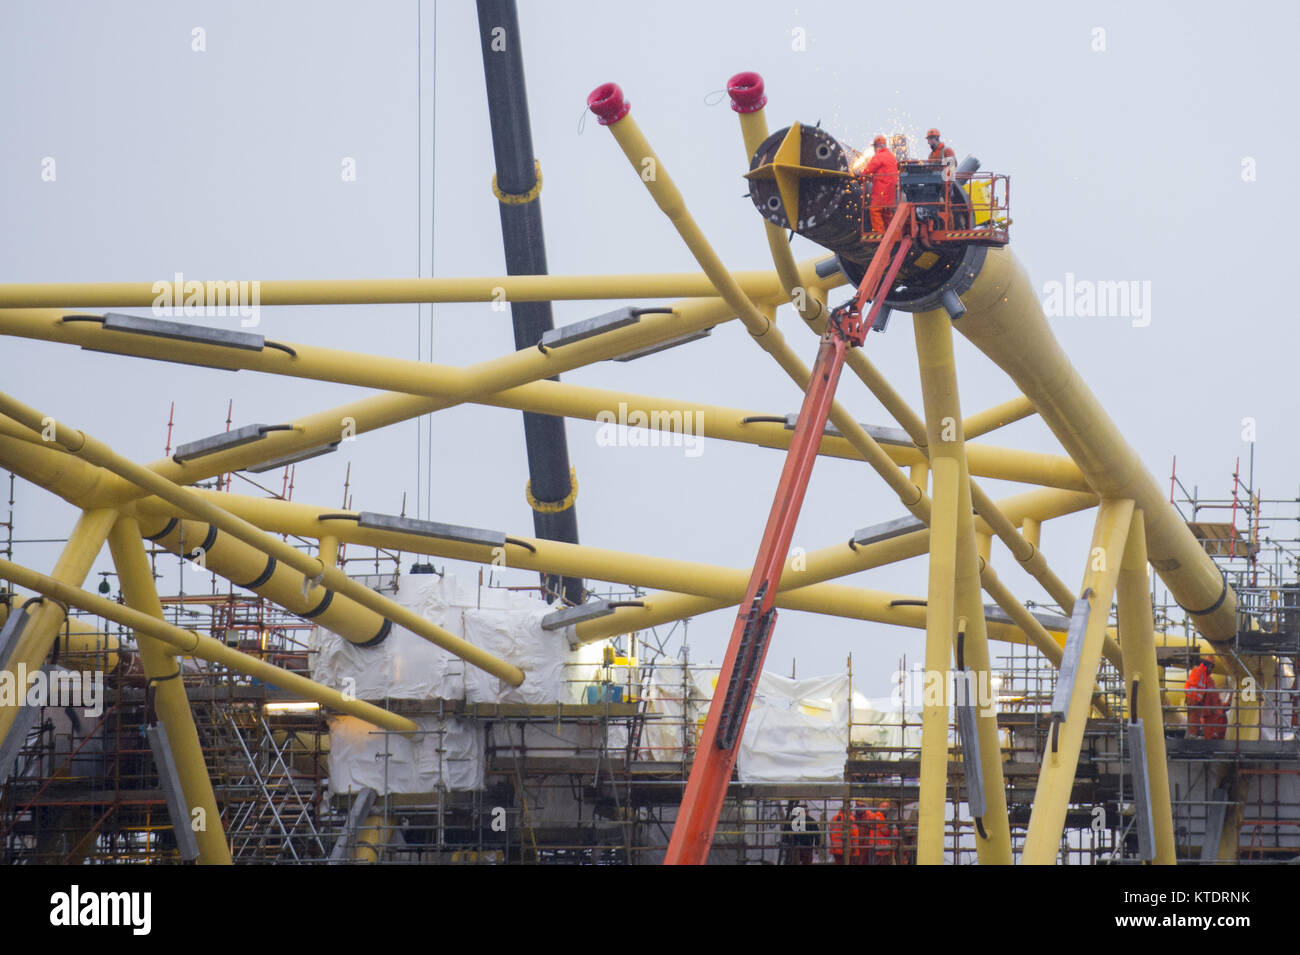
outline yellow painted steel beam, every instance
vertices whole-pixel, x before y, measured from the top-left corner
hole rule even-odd
[[[1072,695],[1065,719],[1053,729],[1044,753],[1022,857],[1024,864],[1050,865],[1056,863],[1072,791],[1091,701],[1092,689],[1101,659],[1102,642],[1121,567],[1134,509],[1133,500],[1104,500],[1099,508],[1081,592],[1090,592],[1090,612]]]
[[[955,622],[955,585],[958,538],[958,488],[961,468],[952,456],[938,456],[933,461],[934,480],[930,531],[929,576],[926,613],[925,680],[927,686],[936,679],[945,692],[941,694],[926,693],[923,699],[917,837],[917,863],[921,865],[941,865],[943,860],[948,777],[948,740],[951,718],[951,702],[947,698]]]
[[[845,545],[810,552],[805,556],[804,569],[799,572],[788,563],[779,586],[778,605],[784,606],[785,591],[926,553],[928,545],[928,528],[854,550]],[[639,630],[735,605],[744,597],[728,588],[728,599],[720,600],[676,594],[652,593],[641,599],[647,604],[641,608],[620,608],[613,615],[579,624],[576,628],[577,640],[582,643],[593,642],[623,633]],[[1066,504],[1069,492],[1031,492],[1006,500],[1007,508],[1022,506],[1021,502],[1034,497],[1044,501],[1052,497],[1061,503],[1060,513],[1071,513],[1092,506],[1091,499],[1079,498]],[[876,608],[864,607],[852,614],[862,619],[880,620]],[[901,625],[924,627],[923,613],[913,622]],[[998,629],[999,638],[1023,643],[1021,638],[1001,636],[1005,631]],[[1004,590],[990,595],[1002,605]],[[892,616],[886,622],[896,622],[903,618]],[[1009,604],[1023,610],[1013,599]]]
[[[1035,410],[1031,401],[1022,394],[1005,402],[969,416],[963,421],[963,431],[967,441],[1035,414]]]
[[[803,390],[807,389],[810,372],[769,318],[764,315],[730,274],[695,222],[665,166],[652,149],[632,117],[625,116],[606,125],[656,203],[669,219],[705,274],[710,278],[722,298],[745,326],[751,336]],[[928,523],[929,499],[891,459],[839,402],[834,402],[828,418],[880,476],[909,511],[924,523]],[[653,175],[642,174],[647,169],[653,170]]]
[[[825,320],[827,313],[822,294],[805,286],[794,259],[786,232],[774,224],[764,221],[765,231],[775,268],[787,297],[805,321]],[[737,112],[744,142],[746,167],[768,134],[768,129],[764,107],[751,112]]]
[[[295,695],[364,720],[378,727],[397,732],[416,732],[419,728],[414,721],[354,698],[297,674],[238,651],[213,638],[174,626],[147,614],[87,592],[77,587],[20,566],[8,560],[0,559],[0,577],[36,591],[67,605],[91,612],[157,639],[183,654],[212,662],[279,687]]]
[[[118,515],[114,508],[82,511],[52,572],[52,578],[65,585],[80,586],[91,569]],[[29,618],[25,628],[16,645],[6,668],[14,680],[21,664],[28,672],[34,672],[43,666],[57,640],[67,615],[63,607],[51,600],[44,600],[33,610],[28,610]],[[6,737],[17,714],[17,707],[0,706],[0,741]]]
[[[370,356],[282,341],[297,357],[287,361],[288,352],[270,348],[269,354],[199,343],[173,341],[123,333],[105,333],[95,322],[61,322],[67,312],[50,310],[0,310],[0,334],[107,349],[113,353],[225,369],[243,369],[307,379],[391,389],[398,385],[389,368],[408,376],[419,375],[438,382],[452,382],[465,368]],[[588,420],[640,420],[649,429],[689,435],[748,443],[787,450],[793,433],[768,413],[575,385],[567,382],[536,380],[472,399],[475,403]],[[1067,456],[972,444],[969,455],[972,472],[986,477],[1078,490],[1091,490],[1080,471]],[[863,456],[846,438],[828,435],[822,441],[819,454],[861,460]],[[918,448],[887,445],[884,452],[899,465],[912,465],[925,459]],[[331,440],[337,440],[344,428],[340,424]],[[427,387],[417,393],[436,398]],[[363,367],[357,360],[360,356],[371,360]]]
[[[947,312],[938,309],[913,316],[925,411],[931,467],[936,469],[945,458],[956,471],[956,533],[953,578],[955,615],[966,618],[964,657],[965,667],[976,675],[976,686],[991,686],[991,663],[982,601],[980,575],[981,564],[972,507],[970,481],[966,466],[951,325]],[[978,737],[986,807],[982,821],[983,837],[976,840],[977,855],[981,864],[1012,864],[1012,852],[1006,802],[1002,755],[995,701],[986,706],[982,699],[976,709],[976,730]],[[953,619],[940,621],[952,634],[956,632]]]
[[[358,828],[351,851],[351,860],[358,864],[375,864],[381,861],[382,855],[395,841],[397,828],[384,814],[372,814],[365,819]]]
[[[968,481],[975,508],[993,527],[994,532],[1004,541],[1020,563],[1069,614],[1073,605],[1070,591],[1051,570],[1037,546],[1026,541],[1006,519],[978,485]],[[904,400],[866,357],[861,349],[851,349],[846,357],[847,363],[910,436],[922,455],[926,452],[925,426]],[[962,424],[966,434],[979,434],[1031,414],[1034,406],[1023,395],[973,416]],[[794,259],[785,241],[773,241],[774,226],[767,224],[768,238],[777,267],[789,295],[797,292],[796,276],[789,271]],[[766,122],[761,109],[755,113],[740,115],[747,150],[751,156],[766,136]],[[827,316],[824,309],[809,307],[799,310],[814,332],[820,335],[825,331]],[[1118,665],[1118,646],[1109,640],[1106,646],[1107,657]],[[967,469],[976,473],[986,473],[973,465],[973,447],[968,445]],[[922,488],[921,473],[913,474],[913,481]]]
[[[651,595],[652,608],[622,608],[616,612],[617,628],[605,636],[654,625],[659,621],[643,616],[663,612],[691,615],[728,604],[713,599],[725,595],[734,603],[743,597],[748,571],[517,536],[524,546],[509,549],[503,556],[508,566],[679,592]],[[341,541],[476,562],[489,560],[482,547],[414,535],[360,528],[348,520],[318,520],[323,515],[344,513],[335,508],[196,489],[192,492],[267,532],[309,538],[335,537]],[[816,588],[811,585],[924,553],[928,531],[917,532],[856,550],[845,543],[806,553],[798,568],[788,567],[782,581],[781,607],[834,614],[841,607],[857,614],[857,587]],[[0,465],[82,506],[85,500],[64,488],[93,489],[101,482],[94,472],[111,473],[50,447],[0,438]],[[1096,499],[1090,494],[1056,491],[1032,491],[1009,497],[1001,503],[1017,520],[1030,513],[1044,520],[1092,506]],[[206,568],[238,583],[250,583],[266,564],[261,552],[225,535],[210,548]],[[178,511],[175,506],[153,495],[125,506],[151,537],[161,534]],[[189,550],[206,535],[206,524],[187,522],[159,539],[177,551]],[[299,607],[302,577],[277,564],[276,575],[283,574],[290,610]],[[371,633],[369,618],[356,623],[358,635]],[[351,603],[341,595],[329,605],[342,609]],[[1009,614],[1024,609],[1000,599]],[[273,599],[283,596],[264,587],[259,589]],[[182,530],[188,545],[178,543]]]
[[[303,574],[306,581],[322,584],[408,629],[419,636],[514,686],[523,683],[524,674],[518,667],[483,651],[423,617],[350,578],[343,572],[303,553],[226,511],[188,489],[180,487],[156,472],[123,458],[97,439],[52,419],[4,394],[0,394],[0,411],[33,430],[52,429],[55,441],[69,452],[114,472],[142,489],[166,500],[188,515],[202,520],[273,557]]]
[[[1119,635],[1123,656],[1126,691],[1128,700],[1134,699],[1134,686],[1138,685],[1136,715],[1142,720],[1155,839],[1155,865],[1176,865],[1176,851],[1161,695],[1161,672],[1156,660],[1153,616],[1149,583],[1143,512],[1135,509],[1124,550],[1117,585]]]
[[[62,665],[75,670],[89,670],[102,669],[106,674],[115,671],[120,664],[122,647],[119,638],[114,634],[104,632],[101,628],[75,617],[65,617],[53,649]],[[6,622],[10,613],[18,612],[29,599],[36,599],[36,595],[13,590],[13,607],[0,603],[0,627]]]
[[[198,863],[209,865],[230,865],[232,861],[215,795],[205,762],[203,751],[180,673],[180,661],[167,645],[144,633],[136,632],[136,641],[148,685],[153,691],[154,710],[163,724],[179,777],[186,814],[185,820],[173,819],[173,825],[192,825],[199,851]],[[115,524],[108,541],[126,604],[131,609],[163,621],[163,609],[155,587],[152,569],[144,550],[137,523],[132,518],[120,518]],[[196,809],[201,810],[201,825],[194,827],[192,817]]]
[[[201,547],[204,568],[238,585],[266,597],[299,616],[317,611],[311,618],[324,627],[355,643],[366,644],[384,635],[390,625],[385,617],[337,593],[325,604],[328,589],[316,584],[303,591],[303,575],[229,534],[217,536],[209,543],[210,524],[178,518],[176,508],[155,497],[141,499],[153,503],[153,510],[142,510],[136,501],[123,507],[143,522],[146,536],[174,554],[196,557]],[[44,444],[36,444],[0,437],[0,465],[79,507],[87,508],[89,499],[108,482],[122,480],[113,473]],[[32,434],[10,418],[0,415],[0,431],[16,429]],[[220,495],[209,499],[219,507],[226,503]]]
[[[683,298],[711,298],[717,294],[710,280],[699,272],[595,275],[517,275],[445,278],[383,279],[243,280],[245,299],[251,299],[255,287],[258,306],[391,304],[408,303],[474,303]],[[158,282],[41,283],[0,283],[0,308],[134,308],[171,306],[178,315],[184,312],[184,302],[237,303],[240,282],[184,281],[181,285],[165,279]],[[736,272],[736,281],[749,295],[766,298],[782,294],[778,278],[768,270]],[[819,279],[809,287],[841,285],[843,278]],[[234,303],[227,308],[234,315]]]
[[[544,352],[526,349],[455,371],[451,381],[428,375],[428,368],[415,361],[396,366],[397,360],[339,353],[324,357],[312,346],[302,346],[324,363],[333,363],[336,380],[373,380],[376,374],[384,379],[383,387],[438,392],[437,398],[416,394],[383,394],[312,414],[291,423],[291,429],[269,433],[259,441],[182,463],[167,459],[148,465],[154,472],[178,484],[193,484],[214,476],[329,444],[464,402],[472,401],[512,386],[549,377],[574,368],[708,328],[735,316],[730,308],[715,298],[676,303],[671,314],[647,314],[636,324]],[[287,351],[271,348],[256,354],[258,367],[273,370],[296,360]],[[152,346],[161,352],[154,357],[185,361],[188,343],[160,339]],[[105,493],[104,504],[118,504],[140,495],[129,482],[120,482]],[[130,353],[149,354],[137,341],[119,346]],[[243,359],[231,357],[227,362],[211,361],[213,367],[239,367]],[[107,336],[138,338],[127,333],[111,332]]]
[[[1192,612],[1202,635],[1218,645],[1233,638],[1236,628],[1236,598],[1216,564],[1207,554],[1073,366],[1051,332],[1034,287],[1010,251],[991,248],[972,288],[961,297],[968,311],[954,326],[1011,377],[1083,472],[1095,490],[1105,498],[1131,498],[1144,514],[1150,562],[1177,601]]]
[[[199,559],[204,569],[263,596],[292,613],[307,619],[355,644],[366,645],[384,639],[392,626],[385,617],[345,596],[333,592],[321,583],[311,583],[304,589],[304,575],[257,548],[228,534],[217,534],[212,524],[176,518],[174,506],[163,517],[140,519],[145,535],[165,550],[192,560]],[[221,493],[204,497],[216,506],[225,508],[227,502]],[[140,513],[137,501],[123,508],[127,513]],[[331,567],[336,566],[332,560],[325,562]],[[213,542],[205,547],[210,534]]]

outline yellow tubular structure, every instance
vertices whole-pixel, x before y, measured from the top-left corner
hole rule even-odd
[[[771,321],[762,314],[727,270],[691,216],[679,191],[630,114],[607,125],[634,168],[639,172],[648,168],[654,170],[654,175],[640,177],[657,204],[669,219],[720,295],[763,349],[768,352],[802,390],[806,390],[810,372]],[[858,450],[913,515],[928,524],[929,499],[889,457],[839,402],[834,402],[828,418]]]
[[[954,632],[956,553],[958,541],[958,487],[960,471],[956,460],[950,456],[938,456],[933,461],[933,490],[930,535],[929,584],[926,611],[925,677],[927,686],[936,680],[944,689],[950,685],[949,674]],[[921,865],[939,865],[943,862],[948,771],[948,739],[950,720],[950,702],[946,695],[926,693],[923,702],[917,840],[917,863]]]
[[[787,296],[805,321],[826,320],[825,304],[818,295],[812,294],[804,287],[784,230],[765,220],[764,226],[775,269]],[[745,147],[746,166],[762,143],[769,136],[764,107],[751,112],[737,111]]]
[[[160,641],[184,654],[212,662],[279,687],[300,697],[356,717],[383,729],[399,732],[417,732],[418,728],[414,721],[352,697],[292,672],[240,652],[215,639],[186,630],[47,576],[0,558],[0,578],[31,589],[68,605],[96,614]]]
[[[955,614],[965,618],[964,660],[966,668],[977,675],[977,686],[988,686],[991,673],[987,633],[981,599],[980,569],[983,562],[979,555],[972,509],[969,476],[966,469],[951,327],[947,312],[939,310],[914,315],[914,323],[932,469],[946,457],[956,468],[956,533],[953,581]],[[982,821],[985,835],[976,842],[977,855],[982,864],[1012,864],[1012,855],[1003,778],[1003,762],[995,704],[980,699],[976,719],[986,807]],[[954,633],[952,620],[944,621],[950,633]]]
[[[1119,634],[1123,653],[1125,682],[1128,699],[1133,700],[1134,686],[1138,685],[1136,715],[1142,720],[1155,840],[1155,864],[1176,865],[1176,850],[1161,698],[1161,673],[1156,656],[1143,513],[1135,509],[1124,551],[1117,586]]]
[[[709,279],[698,273],[569,276],[549,275],[518,275],[454,278],[244,281],[250,291],[256,286],[258,306],[479,302],[687,298],[711,298],[717,293]],[[132,307],[149,308],[169,300],[178,311],[191,290],[200,286],[213,302],[229,301],[229,282],[156,282],[52,283],[0,284],[0,308]],[[782,294],[777,278],[766,270],[735,273],[736,281],[750,295],[766,298]],[[215,284],[224,288],[209,290]]]
[[[1035,414],[1032,402],[1026,397],[1021,395],[988,409],[971,415],[963,421],[963,432],[967,440],[984,434]]]
[[[201,865],[230,865],[232,861],[200,741],[180,674],[180,661],[170,648],[144,633],[136,633],[136,640],[145,674],[153,693],[154,708],[165,729],[179,777],[187,819],[173,819],[173,826],[188,824],[195,809],[201,809],[202,826],[194,827]],[[120,518],[109,535],[109,544],[127,606],[160,621],[164,620],[162,606],[156,590],[151,566],[143,547],[138,525],[131,518]]]
[[[52,572],[52,578],[63,584],[79,587],[91,569],[118,515],[114,509],[99,509],[81,514]],[[14,649],[6,669],[16,675],[20,664],[25,664],[27,672],[34,672],[44,664],[59,635],[67,615],[62,607],[50,600],[45,600],[28,611],[29,617],[26,627]],[[17,714],[17,707],[0,707],[0,742],[6,738]]]
[[[509,566],[679,592],[651,595],[652,608],[621,608],[614,616],[591,622],[616,627],[592,640],[665,621],[644,616],[670,613],[672,620],[728,605],[713,598],[727,595],[733,603],[742,598],[748,572],[740,570],[517,536],[529,546],[507,552]],[[339,514],[338,509],[195,489],[191,492],[268,532],[310,538],[331,537],[346,542],[479,562],[487,559],[481,547],[387,531],[363,529],[346,520],[318,520],[322,515]],[[919,531],[856,550],[843,543],[807,553],[802,572],[788,567],[781,583],[780,606],[817,612],[859,612],[858,590],[849,587],[817,588],[811,585],[925,552],[927,531]],[[0,438],[0,465],[63,496],[76,506],[85,506],[84,494],[115,474],[47,446]],[[1056,491],[1031,491],[1009,497],[1000,504],[1019,521],[1028,513],[1044,520],[1092,506],[1096,499],[1090,494]],[[207,569],[229,574],[236,582],[247,583],[266,566],[266,557],[249,548],[254,557],[229,566],[225,558],[244,545],[227,534],[218,537],[207,559]],[[127,505],[149,536],[165,530],[177,508],[154,495]],[[189,521],[184,550],[193,553],[193,540],[204,541],[207,525]],[[290,598],[301,600],[301,577],[278,565],[292,583]],[[1009,614],[1024,608],[994,594]],[[364,619],[355,629],[361,635],[372,632]],[[349,600],[338,596],[329,608],[348,606]]]
[[[201,561],[204,568],[242,587],[264,596],[283,607],[356,644],[365,645],[383,640],[392,626],[383,616],[316,583],[303,590],[303,575],[251,545],[226,534],[219,534],[214,526],[203,522],[158,517],[141,521],[145,536],[172,553]],[[224,505],[223,495],[218,494],[208,499],[217,506]],[[331,559],[326,565],[335,567]]]
[[[1006,542],[1015,557],[1068,612],[1072,607],[1072,596],[1047,565],[1036,545],[1026,543],[981,489],[969,482],[976,509],[994,528],[999,537]],[[775,267],[784,287],[802,317],[820,335],[824,330],[828,316],[821,300],[801,287],[797,267],[784,232],[773,224],[765,222],[765,230]],[[874,367],[860,349],[850,349],[846,362],[910,434],[922,454],[926,447],[922,437],[925,429],[905,402]],[[968,438],[1033,414],[1033,405],[1023,395],[977,414],[962,423],[964,435]],[[753,156],[768,134],[764,107],[752,112],[738,112],[747,159]],[[1012,606],[1023,609],[1002,586],[997,594],[989,593],[1010,614]],[[1027,614],[1023,614],[1037,627],[1026,631],[1037,645],[1047,633]],[[910,476],[919,489],[925,490],[925,472],[914,470]],[[1107,656],[1118,665],[1118,648],[1111,640],[1107,647]],[[976,469],[971,459],[971,448],[967,444],[967,466],[976,473],[986,473],[982,468]],[[1060,662],[1058,650],[1054,662]]]
[[[1101,657],[1102,641],[1119,574],[1134,507],[1132,500],[1103,500],[1099,508],[1081,593],[1091,589],[1090,612],[1072,695],[1064,721],[1054,727],[1044,754],[1021,860],[1026,864],[1049,865],[1056,863],[1089,712],[1092,690]]]
[[[78,618],[66,617],[52,651],[60,664],[74,670],[89,670],[102,669],[106,674],[115,671],[121,662],[121,645],[117,636],[106,632]],[[35,595],[14,592],[12,608],[0,603],[0,627],[5,623],[10,613],[19,612],[22,606]]]
[[[1194,615],[1199,631],[1212,642],[1229,641],[1236,633],[1236,599],[1221,573],[1078,374],[1051,333],[1032,283],[1009,250],[991,249],[973,287],[961,297],[968,311],[954,326],[1009,375],[1027,397],[1099,494],[1106,498],[1131,498],[1144,513],[1149,561],[1177,601]]]
[[[400,383],[383,370],[385,361],[407,376],[418,374],[448,383],[467,369],[369,356],[294,343],[281,343],[297,355],[290,360],[285,352],[272,348],[265,353],[119,333],[106,333],[94,322],[62,322],[64,311],[30,311],[0,312],[0,334],[106,349],[114,354],[176,360],[208,367],[249,370],[307,379],[390,388]],[[537,380],[468,399],[475,403],[589,420],[608,420],[622,409],[628,417],[641,415],[646,428],[788,450],[792,433],[770,413],[581,386],[566,382]],[[1068,457],[986,445],[971,445],[968,455],[972,472],[987,477],[1078,490],[1091,490],[1081,473]],[[845,438],[828,434],[822,441],[819,454],[862,460],[862,454]],[[884,452],[898,465],[911,465],[925,459],[918,448],[887,445]],[[364,366],[357,363],[362,356],[370,360]],[[341,424],[330,441],[338,440]]]
[[[38,432],[44,422],[51,422],[55,439],[67,451],[110,470],[146,491],[157,495],[189,515],[199,518],[288,565],[316,584],[322,583],[513,686],[523,683],[524,675],[519,668],[487,653],[406,608],[351,579],[341,571],[307,555],[158,474],[118,455],[100,441],[41,414],[6,395],[0,394],[0,411]]]
[[[393,843],[397,829],[388,817],[382,814],[372,814],[365,819],[358,828],[351,851],[351,861],[360,864],[375,864],[381,861],[383,852]]]
[[[1068,590],[1050,569],[1036,547],[1025,541],[978,486],[968,481],[976,509],[989,522],[1017,559],[1044,587],[1067,613],[1072,609],[1072,598]],[[802,316],[819,335],[824,331],[827,317],[820,301],[804,293],[801,297],[792,253],[782,231],[770,223],[764,223],[775,266],[789,295],[794,298]],[[920,449],[925,450],[924,429],[917,417],[859,349],[852,349],[847,356],[847,363],[909,433]],[[973,416],[962,425],[967,438],[1033,414],[1033,405],[1023,395]],[[753,113],[739,113],[747,159],[754,154],[768,134],[764,111],[761,107]],[[1107,657],[1118,666],[1118,647],[1111,640],[1106,647]]]

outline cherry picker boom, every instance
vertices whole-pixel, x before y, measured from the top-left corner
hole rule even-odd
[[[860,284],[856,298],[832,311],[823,334],[745,596],[740,607],[719,678],[719,687],[726,688],[720,704],[716,696],[707,717],[665,858],[665,864],[704,864],[708,855],[737,756],[737,752],[776,619],[775,598],[784,565],[849,347],[861,347],[914,243],[917,226],[910,203],[900,203]],[[865,318],[862,308],[871,303]]]

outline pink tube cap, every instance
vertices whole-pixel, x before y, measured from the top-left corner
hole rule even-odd
[[[617,122],[627,115],[630,109],[630,104],[624,98],[621,88],[615,83],[610,82],[597,87],[587,98],[587,105],[597,117],[600,125],[609,125]]]
[[[743,72],[735,75],[728,81],[727,90],[730,96],[732,110],[741,113],[751,113],[762,109],[767,101],[764,91],[764,83],[762,78],[757,72]]]

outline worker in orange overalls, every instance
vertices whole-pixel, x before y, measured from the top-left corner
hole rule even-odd
[[[851,809],[847,820],[843,810],[838,811],[827,828],[830,851],[834,864],[840,865],[855,864],[862,864],[864,860],[863,829],[861,819],[862,809],[856,802]]]
[[[870,216],[872,232],[883,233],[892,219],[896,204],[899,176],[897,159],[890,150],[885,136],[877,135],[873,142],[874,154],[865,167],[862,176],[871,183]]]
[[[928,161],[945,161],[951,158],[955,163],[955,152],[942,141],[940,131],[936,128],[930,128],[925,139],[932,149]]]
[[[867,864],[896,864],[897,829],[887,822],[887,814],[891,809],[891,802],[883,801],[877,810],[864,810],[864,818],[866,822],[863,842]]]
[[[1207,739],[1224,739],[1226,734],[1228,694],[1216,692],[1213,674],[1214,656],[1207,653],[1189,674],[1185,684],[1185,702],[1188,709],[1188,737],[1201,737]]]

